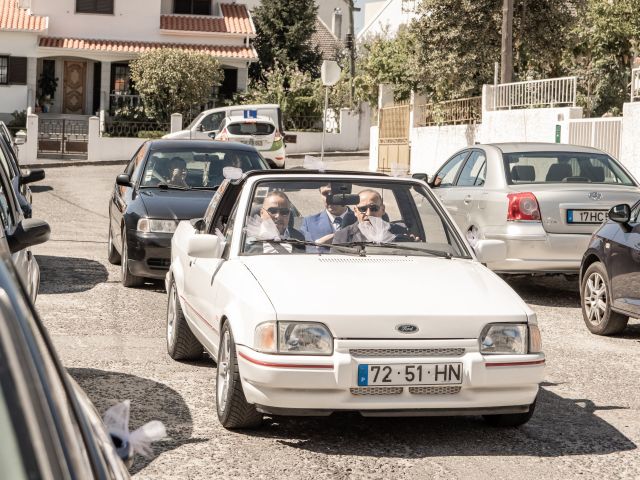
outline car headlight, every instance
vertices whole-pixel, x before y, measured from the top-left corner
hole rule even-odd
[[[318,355],[331,355],[333,351],[333,338],[327,327],[321,323],[307,322],[265,322],[256,327],[254,338],[255,349],[267,353]]]
[[[165,220],[157,219],[139,218],[137,225],[137,230],[144,233],[174,233],[177,227],[178,222],[174,220]]]
[[[526,324],[492,324],[485,326],[480,336],[480,353],[485,354],[526,354],[528,351],[528,333]]]

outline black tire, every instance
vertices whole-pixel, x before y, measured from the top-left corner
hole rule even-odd
[[[582,278],[582,283],[580,287],[581,308],[584,322],[591,333],[599,335],[612,335],[620,333],[626,328],[629,317],[612,310],[611,305],[612,296],[610,282],[604,265],[600,262],[595,262],[588,267]]]
[[[112,231],[111,225],[109,225],[108,242],[108,260],[110,264],[116,265],[120,265],[121,261],[121,256],[113,244]]]
[[[496,427],[518,427],[528,422],[534,414],[536,404],[536,400],[529,406],[529,411],[525,413],[507,414],[487,415],[483,415],[483,419],[490,425]]]
[[[218,355],[216,381],[216,404],[218,417],[223,427],[230,429],[255,428],[261,425],[263,416],[254,405],[248,403],[244,394],[239,373],[234,339],[229,324],[225,321],[222,327]]]
[[[144,278],[136,276],[130,273],[128,266],[128,249],[126,235],[126,227],[123,227],[122,232],[122,242],[121,265],[121,279],[123,286],[128,287],[134,287],[141,286],[144,282]]]
[[[174,280],[172,278],[168,292],[166,334],[167,340],[167,350],[170,357],[175,360],[196,360],[202,357],[203,350],[203,346],[193,334],[186,320],[179,301]]]

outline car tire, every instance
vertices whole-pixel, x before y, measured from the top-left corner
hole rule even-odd
[[[136,287],[142,285],[145,280],[141,277],[136,276],[131,274],[128,268],[128,248],[126,234],[126,228],[123,227],[122,232],[122,243],[121,266],[121,279],[123,286],[128,287]]]
[[[193,334],[187,322],[178,299],[177,289],[174,281],[172,278],[168,292],[166,333],[167,339],[167,350],[170,357],[175,360],[196,360],[202,357],[203,350],[203,346]]]
[[[612,297],[610,283],[605,266],[600,262],[595,262],[588,267],[583,276],[580,290],[581,306],[584,321],[590,332],[599,335],[611,335],[620,333],[626,328],[629,317],[612,310],[611,305],[611,301]]]
[[[507,414],[487,415],[483,415],[483,419],[490,425],[496,427],[518,427],[528,422],[534,414],[536,404],[535,400],[530,406],[528,412],[524,413]]]
[[[228,429],[255,428],[261,425],[263,416],[254,405],[248,403],[244,394],[239,373],[235,344],[232,332],[226,320],[221,329],[220,343],[218,352],[216,380],[216,407],[219,420],[223,426]]]
[[[121,261],[121,256],[115,247],[113,243],[112,230],[111,225],[109,225],[108,242],[108,260],[110,264],[116,265],[120,265]]]

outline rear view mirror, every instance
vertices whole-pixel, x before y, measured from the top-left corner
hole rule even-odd
[[[20,176],[20,184],[22,185],[31,183],[39,181],[45,179],[45,173],[43,169],[31,169],[33,170],[28,170],[26,174]]]
[[[498,240],[479,240],[476,244],[474,249],[478,259],[481,263],[486,264],[505,260],[507,256],[507,251],[505,242]]]
[[[224,247],[224,241],[216,235],[206,234],[198,234],[190,237],[187,246],[187,254],[189,257],[202,258],[220,258]]]
[[[618,223],[625,224],[630,221],[631,213],[631,209],[629,205],[625,204],[620,204],[611,208],[608,213],[608,218]]]
[[[36,219],[25,219],[18,224],[13,234],[7,236],[7,240],[11,253],[15,253],[28,247],[40,244],[46,242],[50,236],[50,227],[48,223],[44,221]]]
[[[331,197],[327,199],[327,203],[331,205],[340,205],[344,206],[349,205],[356,205],[360,202],[360,198],[358,194],[344,194],[335,194],[331,195]]]
[[[130,176],[127,174],[119,174],[116,179],[116,184],[120,186],[131,187],[133,186],[130,180]]]

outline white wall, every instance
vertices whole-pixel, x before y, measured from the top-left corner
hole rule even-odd
[[[437,126],[412,128],[410,132],[411,156],[410,173],[425,173],[432,174],[447,158],[460,149],[473,145],[477,138],[482,125],[450,125],[446,126]]]
[[[622,134],[620,158],[621,162],[625,165],[638,180],[640,180],[640,102],[634,102],[632,103],[625,103],[623,107],[623,115]]]
[[[27,85],[0,85],[0,119],[5,118],[11,120],[11,113],[16,110],[21,111],[26,109],[27,103],[28,88]]]
[[[379,127],[376,125],[370,127],[370,135],[369,158],[369,171],[373,172],[377,171],[378,161],[378,149],[379,131]]]
[[[33,57],[35,54],[37,35],[30,33],[8,32],[0,32],[0,55],[8,55],[28,57]],[[26,109],[28,100],[28,85],[0,85],[0,120],[12,120],[11,113],[16,110],[21,111]]]
[[[514,110],[483,111],[482,118],[482,126],[479,137],[480,143],[514,142],[555,142],[555,128],[558,122],[569,119],[577,119],[582,118],[582,107],[564,107],[559,108],[518,109]]]

